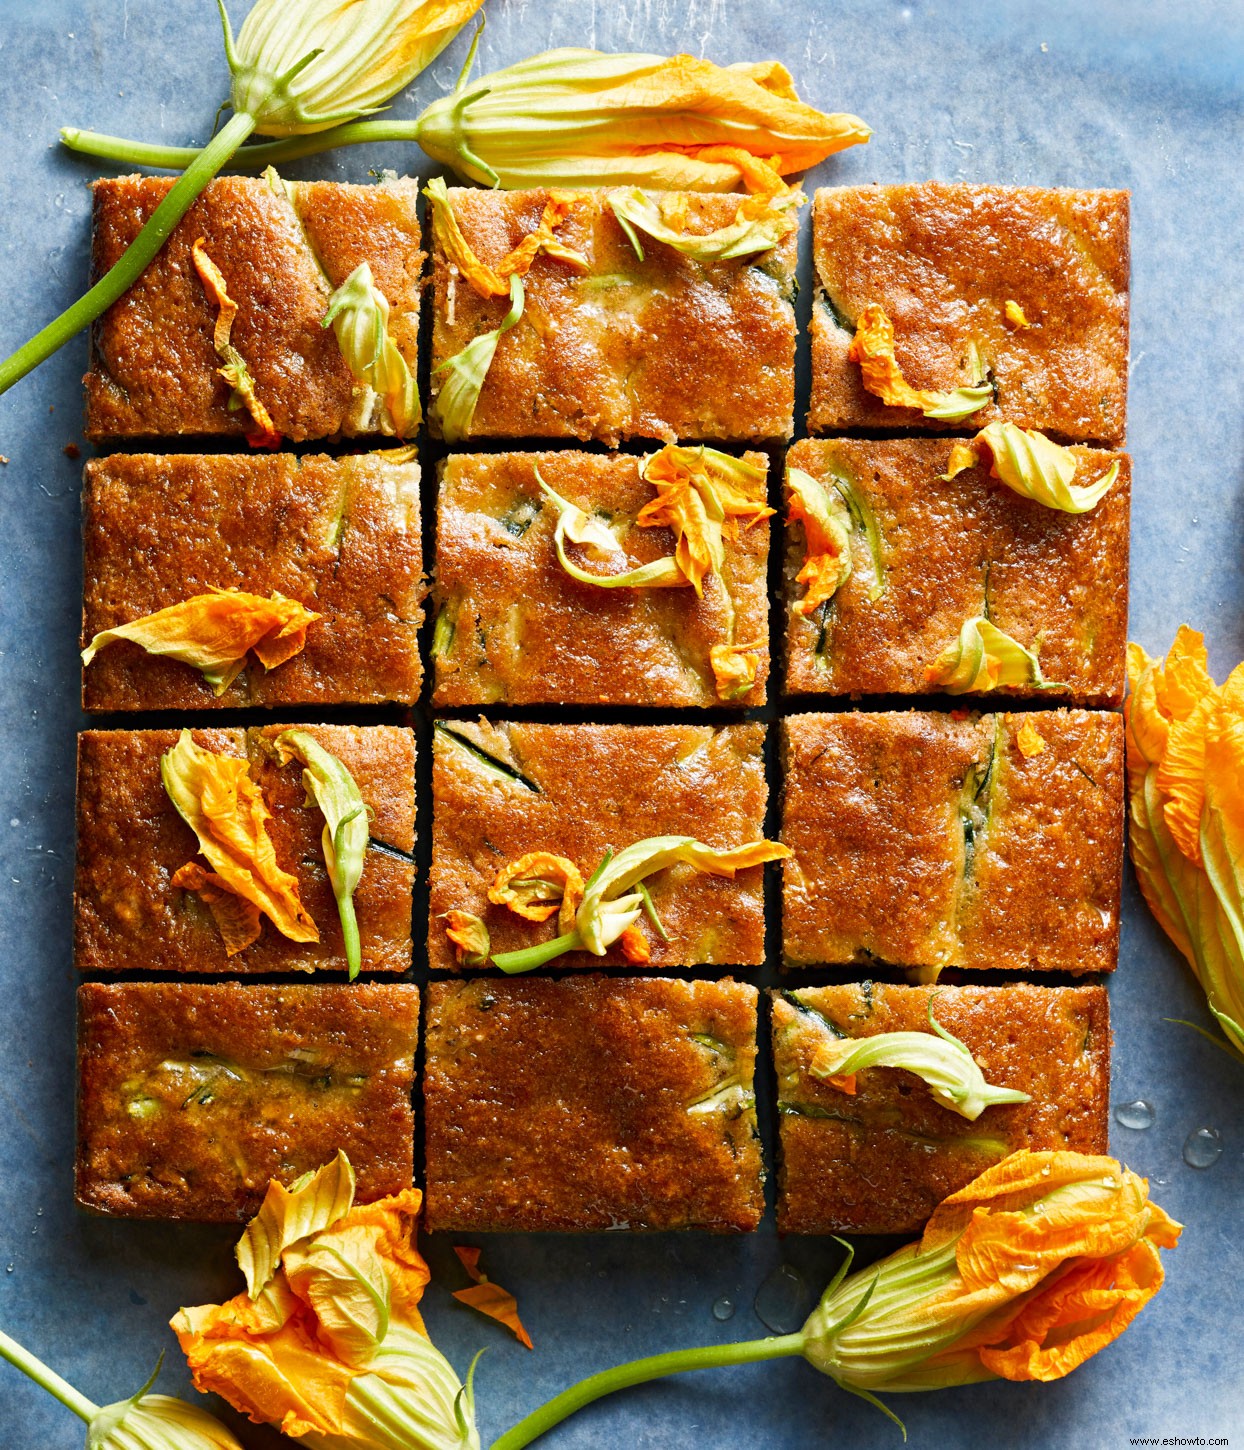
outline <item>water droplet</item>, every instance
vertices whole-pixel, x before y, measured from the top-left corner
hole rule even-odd
[[[736,1306],[730,1298],[723,1296],[715,1301],[711,1311],[714,1318],[720,1322],[725,1322],[732,1318],[736,1311]]]
[[[1153,1126],[1156,1115],[1152,1104],[1144,1100],[1135,1100],[1117,1105],[1115,1112],[1116,1121],[1124,1127],[1134,1130],[1144,1130]]]
[[[13,1262],[9,1262],[6,1266],[6,1273],[11,1274],[14,1272],[15,1266]]]
[[[1185,1161],[1189,1166],[1200,1169],[1211,1167],[1218,1159],[1222,1152],[1221,1134],[1215,1128],[1201,1128],[1190,1134],[1185,1141],[1183,1155]]]
[[[756,1316],[774,1333],[792,1333],[801,1326],[811,1307],[811,1293],[802,1275],[792,1266],[783,1264],[774,1269],[758,1289],[754,1301]]]
[[[1154,1186],[1163,1187],[1169,1186],[1171,1180],[1167,1177],[1159,1176],[1153,1179]]]

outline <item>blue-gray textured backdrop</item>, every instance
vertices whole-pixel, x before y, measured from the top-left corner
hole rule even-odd
[[[853,0],[489,0],[480,60],[486,70],[555,44],[704,54],[718,61],[779,57],[812,103],[866,117],[875,139],[817,169],[808,183],[940,179],[1132,188],[1133,282],[1130,445],[1135,461],[1131,637],[1163,652],[1181,620],[1205,629],[1219,675],[1244,656],[1240,564],[1242,425],[1240,188],[1244,17],[1234,0],[1065,0],[963,4]],[[160,1388],[187,1388],[165,1320],[178,1305],[234,1293],[230,1230],[94,1221],[72,1207],[74,981],[70,951],[79,594],[78,463],[63,451],[79,438],[85,342],[78,340],[0,401],[0,550],[0,1323],[100,1402],[133,1392],[162,1348],[172,1349]],[[1244,1159],[1244,1068],[1168,1016],[1206,1020],[1202,1001],[1127,880],[1121,966],[1110,986],[1115,1028],[1114,1102],[1145,1097],[1158,1115],[1147,1132],[1112,1124],[1113,1151],[1152,1179],[1154,1195],[1188,1227],[1163,1291],[1119,1343],[1055,1386],[995,1385],[898,1401],[917,1450],[966,1445],[1117,1447],[1133,1436],[1244,1436],[1244,1353],[1238,1323]],[[5,0],[0,4],[1,350],[7,352],[77,295],[87,270],[89,163],[56,146],[57,127],[67,122],[170,143],[205,139],[227,84],[214,5],[204,0]],[[839,1259],[831,1241],[780,1241],[770,1226],[750,1239],[498,1236],[485,1248],[490,1275],[516,1291],[537,1347],[532,1355],[432,1286],[427,1317],[433,1336],[460,1368],[486,1343],[478,1381],[484,1440],[577,1376],[634,1354],[766,1332],[751,1307],[758,1285],[783,1261],[818,1285]],[[898,1433],[874,1411],[792,1361],[657,1384],[593,1408],[548,1438],[549,1447],[895,1447]],[[53,1450],[82,1443],[72,1415],[0,1365],[0,1447]],[[313,159],[292,173],[365,181],[369,167],[428,172],[415,147],[380,146]],[[393,107],[408,117],[452,85],[466,47],[463,37]],[[1221,1132],[1222,1158],[1204,1171],[1182,1161],[1183,1140],[1201,1126]],[[276,1445],[274,1433],[245,1428],[247,1445]],[[710,1310],[723,1296],[739,1307],[724,1324]],[[431,1243],[433,1268],[448,1268],[448,1244]]]

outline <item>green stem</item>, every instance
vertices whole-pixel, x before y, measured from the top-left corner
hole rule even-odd
[[[547,942],[532,947],[494,955],[492,959],[493,964],[507,974],[521,974],[532,970],[569,951],[581,948],[584,944],[577,930],[554,938]]]
[[[88,1423],[98,1413],[99,1407],[86,1398],[21,1345],[0,1331],[0,1357],[7,1360]]]
[[[254,117],[238,112],[201,152],[197,153],[119,260],[85,295],[0,364],[0,393],[4,392],[102,314],[136,282],[193,202],[255,127]]]
[[[558,1395],[522,1420],[493,1443],[491,1450],[521,1450],[566,1418],[593,1401],[612,1392],[672,1374],[693,1370],[762,1361],[803,1354],[804,1335],[800,1332],[779,1337],[671,1352],[639,1359],[588,1377]]]
[[[353,982],[358,976],[361,965],[361,945],[356,913],[351,893],[345,892],[337,896],[337,903],[342,931],[344,948],[348,970],[348,979]]]
[[[259,168],[283,163],[345,145],[418,140],[419,120],[374,120],[348,122],[320,132],[260,143],[241,148],[229,159],[232,166],[239,169]],[[62,143],[73,151],[129,165],[178,170],[188,167],[199,154],[196,148],[150,144],[66,126],[60,133]]]

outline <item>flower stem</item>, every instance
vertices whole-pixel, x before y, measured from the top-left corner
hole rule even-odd
[[[0,1357],[7,1360],[88,1423],[98,1412],[99,1407],[86,1398],[21,1345],[0,1331]]]
[[[418,140],[418,120],[374,120],[349,122],[318,132],[242,147],[227,162],[236,169],[262,168],[286,162],[345,145]],[[178,170],[188,167],[200,153],[196,148],[150,144],[66,126],[60,133],[62,144],[73,151],[129,165]]]
[[[237,113],[209,144],[195,156],[119,260],[89,291],[0,365],[0,394],[7,390],[117,301],[139,278],[198,195],[254,129],[255,121],[248,113]]]
[[[569,951],[582,948],[582,939],[577,929],[531,947],[494,955],[491,963],[507,974],[521,974],[532,970]]]
[[[802,1354],[805,1342],[802,1332],[784,1336],[670,1352],[635,1360],[588,1377],[558,1395],[522,1420],[493,1443],[491,1450],[521,1450],[566,1418],[593,1401],[615,1391],[672,1374],[693,1370],[762,1361]]]

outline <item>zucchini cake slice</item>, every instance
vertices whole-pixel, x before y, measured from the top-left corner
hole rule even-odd
[[[985,715],[918,712],[851,712],[790,717],[781,725],[784,781],[782,840],[794,855],[783,863],[783,954],[788,968],[879,961],[904,968],[956,967],[1082,973],[1110,971],[1117,965],[1124,828],[1123,725],[1117,713],[1070,710]]]
[[[272,1177],[287,1185],[343,1150],[356,1171],[358,1200],[370,1201],[411,1186],[413,1162],[412,1084],[419,1013],[418,988],[402,984],[300,985],[130,983],[82,985],[78,993],[78,1140],[75,1196],[82,1207],[111,1216],[212,1221],[245,1220],[257,1210]]]
[[[432,862],[430,872],[429,963],[434,970],[455,970],[461,957],[447,933],[456,912],[482,921],[492,953],[515,951],[553,941],[568,929],[558,921],[566,894],[548,889],[521,913],[502,899],[502,877],[573,876],[585,884],[606,856],[655,837],[691,837],[721,851],[761,842],[767,793],[762,758],[765,727],[759,724],[645,726],[487,722],[437,722],[434,738]],[[652,909],[638,923],[649,957],[626,957],[619,941],[602,957],[581,949],[557,956],[557,967],[621,966],[640,959],[657,968],[711,964],[739,966],[760,965],[764,947],[763,866],[742,866],[732,876],[697,873],[680,862],[645,878]]]
[[[205,729],[189,732],[194,744],[216,754],[243,759],[271,817],[263,826],[279,871],[294,877],[296,897],[318,933],[318,940],[290,940],[264,915],[258,937],[231,956],[211,905],[212,883],[187,884],[182,868],[202,860],[199,841],[162,783],[161,758],[179,744],[178,730],[88,731],[79,735],[75,904],[75,962],[81,971],[111,973],[136,969],[180,974],[343,971],[347,964],[339,909],[325,862],[322,836],[326,818],[317,804],[308,805],[301,761],[280,762],[277,741],[285,730],[298,729],[345,765],[370,815],[362,874],[352,894],[363,972],[402,972],[410,968],[415,796],[413,731],[397,726],[279,725],[243,729]]]
[[[554,231],[559,255],[538,254],[522,280],[522,313],[499,338],[474,406],[443,424],[450,360],[504,324],[513,307],[510,296],[478,296],[453,259],[444,217],[433,214],[434,311],[431,427],[451,440],[569,438],[607,443],[635,439],[762,444],[790,438],[793,424],[795,323],[793,306],[796,229],[769,250],[702,261],[618,218],[612,200],[619,191],[552,192],[449,188],[447,202],[467,247],[485,267],[495,268],[540,226],[548,205],[568,204]],[[733,226],[746,197],[699,193],[654,193],[650,201],[687,240]]]
[[[668,526],[643,526],[640,513],[654,501],[654,486],[643,477],[643,460],[635,457],[571,452],[507,453],[453,455],[441,465],[435,591],[437,618],[433,647],[436,706],[548,703],[691,707],[763,704],[768,666],[768,520],[723,531],[724,566],[705,580],[700,595],[681,574],[674,585],[607,587],[575,577],[559,562],[559,547],[572,567],[603,580],[673,557],[676,539]],[[734,697],[717,682],[713,652],[738,642],[760,645],[754,684]],[[615,554],[558,540],[559,500],[582,511],[617,545]],[[764,505],[766,459],[755,453],[745,455],[756,498]]]
[[[812,385],[808,426],[813,434],[865,428],[973,431],[1000,418],[1071,441],[1119,445],[1125,433],[1128,368],[1129,274],[1129,193],[1121,190],[1079,190],[931,182],[918,184],[829,188],[816,191],[813,210],[813,251],[817,288],[812,320]],[[968,417],[929,417],[917,406],[891,406],[865,387],[860,364],[849,356],[858,326],[872,308],[880,308],[893,327],[893,357],[905,381],[915,389],[947,393],[985,383],[987,400]]]
[[[86,386],[86,436],[100,445],[123,439],[223,435],[272,446],[281,436],[293,442],[381,434],[413,439],[419,421],[416,376],[422,262],[417,180],[396,178],[369,187],[329,182],[284,182],[271,171],[263,178],[225,177],[210,182],[138,281],[94,324]],[[98,278],[116,262],[174,183],[168,178],[127,176],[94,183],[92,273]],[[367,345],[354,349],[337,339],[353,320]],[[383,370],[375,367],[378,332],[383,340]],[[324,325],[333,301],[340,301],[334,325]]]
[[[786,622],[784,691],[788,694],[936,694],[947,688],[935,665],[970,621],[984,618],[1034,657],[1017,682],[995,685],[992,693],[1077,704],[1116,705],[1122,701],[1125,677],[1131,467],[1128,455],[1075,446],[1076,484],[1093,484],[1117,463],[1117,479],[1093,509],[1077,515],[1046,506],[990,478],[988,463],[968,466],[948,480],[952,443],[943,439],[866,440],[802,440],[787,454],[786,499],[788,514],[792,503],[792,471],[799,470],[818,485],[847,532],[850,562],[829,598],[817,603],[799,579],[808,555],[807,528],[799,524],[787,528],[784,579]]]
[[[213,591],[228,589],[298,601],[316,614],[301,652],[268,671],[253,659],[220,695],[192,665],[150,653],[126,639],[107,644],[83,670],[83,707],[89,711],[192,709],[263,706],[413,703],[419,696],[422,672],[417,640],[423,597],[418,468],[413,448],[338,458],[289,454],[115,455],[85,465],[83,501],[84,569],[83,648],[99,634]]]
[[[581,1231],[615,1229],[751,1231],[763,1214],[762,1161],[753,1100],[757,991],[739,982],[605,977],[593,974],[562,979],[440,981],[429,986],[424,1089],[427,1227],[432,1231]]]
[[[867,983],[772,992],[773,1059],[777,1086],[780,1138],[777,1215],[779,1233],[911,1234],[921,1229],[936,1205],[1007,1154],[1020,1149],[1106,1153],[1111,1042],[1106,991],[1098,986],[1056,988],[1021,984],[998,987],[914,987]],[[926,1081],[910,1070],[882,1065],[862,1068],[850,1078],[830,1078],[836,1046],[843,1039],[864,1040],[882,1033],[929,1033],[930,1004],[937,1025],[959,1039],[990,1086],[1026,1093],[1031,1101],[994,1103],[971,1120],[935,1099]]]

